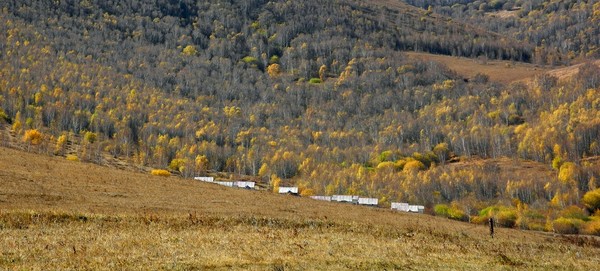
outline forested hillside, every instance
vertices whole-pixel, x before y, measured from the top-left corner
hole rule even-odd
[[[557,65],[566,64],[579,60],[600,57],[600,40],[596,37],[600,36],[600,2],[596,0],[571,0],[567,1],[561,0],[544,1],[540,0],[505,0],[483,1],[457,0],[427,0],[423,1],[407,0],[405,2],[452,18],[463,23],[476,25],[499,34],[525,42],[534,47],[534,63],[549,65]]]
[[[496,215],[504,217],[504,226],[552,230],[556,221],[574,226],[576,230],[597,233],[600,228],[595,216],[589,217],[597,207],[596,201],[582,200],[585,193],[597,188],[600,175],[600,74],[596,65],[584,64],[575,77],[560,81],[548,74],[533,79],[531,84],[515,83],[506,85],[490,81],[483,73],[471,78],[462,78],[442,64],[408,58],[401,52],[405,50],[533,62],[548,51],[529,39],[509,37],[425,10],[395,1],[389,6],[383,1],[261,1],[50,1],[1,1],[0,46],[0,114],[5,124],[30,150],[67,156],[69,146],[77,146],[76,159],[103,163],[103,153],[140,165],[172,170],[185,176],[218,172],[252,176],[275,188],[283,183],[299,185],[303,195],[345,193],[379,197],[384,206],[391,201],[408,201],[437,207],[438,213],[459,219]],[[523,174],[509,165],[531,164],[545,174]],[[593,20],[592,13],[581,13],[581,20]],[[7,145],[8,137],[0,132],[2,142]],[[561,59],[569,52],[556,52]]]

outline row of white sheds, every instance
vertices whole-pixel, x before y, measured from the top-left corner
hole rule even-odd
[[[368,198],[351,195],[335,195],[331,196],[311,196],[312,199],[333,202],[343,202],[369,206],[378,206],[378,198]],[[195,180],[211,183],[213,183],[229,187],[235,187],[251,189],[255,189],[255,182],[245,181],[215,181],[213,177],[194,177]],[[409,203],[397,202],[391,202],[391,209],[405,212],[422,213],[424,212],[425,207],[421,205],[410,205]],[[278,192],[280,194],[292,194],[297,195],[299,191],[298,187],[279,187]]]
[[[311,196],[312,199],[325,201],[342,202],[357,204],[361,205],[376,206],[378,205],[378,199],[376,198],[366,198],[353,195],[334,195],[332,196]]]
[[[255,182],[247,181],[224,181],[226,182],[220,181],[214,181],[214,177],[194,177],[194,180],[202,181],[205,182],[218,184],[223,186],[232,187],[236,187],[250,189],[254,189],[255,187]]]
[[[425,207],[422,205],[410,205],[409,203],[397,202],[392,202],[391,205],[391,209],[405,212],[422,213],[424,212]]]

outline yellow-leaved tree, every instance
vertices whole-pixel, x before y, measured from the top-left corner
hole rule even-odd
[[[275,62],[267,67],[267,72],[271,78],[274,78],[280,75],[282,71],[281,70],[281,66]]]
[[[41,143],[42,139],[42,133],[36,129],[29,129],[31,130],[26,130],[24,135],[23,138],[23,142],[29,143],[31,145],[37,145]]]
[[[583,197],[583,203],[586,207],[590,213],[594,213],[596,210],[600,209],[600,188],[599,188],[587,192]]]

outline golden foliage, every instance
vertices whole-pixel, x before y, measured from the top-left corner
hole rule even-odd
[[[583,202],[586,207],[589,210],[593,212],[594,211],[600,209],[600,188],[587,192],[583,197]]]
[[[282,72],[280,64],[274,63],[272,64],[271,64],[267,67],[267,71],[268,75],[272,78],[278,77]]]
[[[408,173],[413,173],[417,171],[425,169],[425,165],[421,162],[417,160],[412,160],[410,161],[409,161],[404,165],[403,172]]]
[[[151,175],[156,176],[169,177],[171,175],[169,171],[162,169],[155,169],[151,170]]]
[[[183,55],[188,56],[193,56],[197,54],[198,52],[194,45],[187,45],[182,51]]]
[[[37,145],[41,143],[42,139],[42,133],[40,132],[36,129],[29,129],[31,130],[26,130],[24,135],[23,137],[23,141],[32,145]]]
[[[97,134],[89,131],[86,131],[84,135],[84,138],[86,142],[93,144],[97,139]]]
[[[60,135],[57,139],[54,152],[56,156],[57,155],[62,155],[64,152],[66,145],[67,141],[67,137],[66,134]]]
[[[70,155],[72,154],[68,155],[65,158],[66,160],[71,161],[78,162],[79,160],[78,156],[76,155]]]

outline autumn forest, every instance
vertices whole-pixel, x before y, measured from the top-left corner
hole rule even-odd
[[[394,1],[314,0],[301,1],[87,0],[9,0],[0,2],[0,128],[0,144],[8,145],[12,134],[28,151],[102,164],[110,157],[147,168],[166,169],[185,178],[209,174],[256,180],[268,188],[295,184],[303,195],[352,194],[379,198],[381,207],[397,201],[424,204],[432,214],[480,224],[493,215],[501,226],[568,233],[600,234],[600,68],[593,61],[600,57],[600,2],[595,0]],[[493,82],[486,73],[466,78],[441,63],[408,57],[407,51],[471,58],[477,61],[502,60],[509,66],[522,62],[546,68],[580,65],[574,74],[565,78],[543,73],[529,80],[507,83]]]

